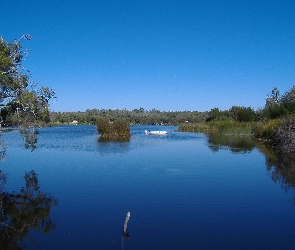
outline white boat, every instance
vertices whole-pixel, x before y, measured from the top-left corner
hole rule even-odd
[[[155,131],[145,130],[145,134],[148,135],[166,135],[167,133],[167,131]]]

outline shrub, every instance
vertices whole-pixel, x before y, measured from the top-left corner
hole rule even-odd
[[[255,137],[261,139],[267,140],[274,141],[275,134],[275,130],[277,129],[281,122],[281,120],[279,119],[272,119],[274,120],[270,120],[262,122],[253,123],[252,126],[252,131]]]
[[[129,137],[130,135],[130,124],[127,120],[121,119],[116,120],[112,122],[104,118],[101,118],[97,123],[97,129],[100,134],[100,136],[105,137]]]

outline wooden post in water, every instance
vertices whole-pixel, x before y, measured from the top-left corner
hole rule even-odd
[[[125,219],[124,226],[124,237],[128,239],[130,239],[127,229],[127,225],[130,218],[130,212],[128,212]]]

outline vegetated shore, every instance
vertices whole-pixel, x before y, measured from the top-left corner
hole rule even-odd
[[[285,152],[295,152],[295,116],[287,116],[281,119],[276,119],[260,122],[241,122],[241,123],[233,121],[219,121],[199,123],[184,123],[179,125],[179,131],[186,132],[199,132],[203,133],[216,132],[221,133],[226,136],[226,135],[237,136],[253,136],[257,140],[266,142],[278,151]]]

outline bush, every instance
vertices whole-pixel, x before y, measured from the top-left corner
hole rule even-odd
[[[259,139],[274,141],[275,133],[275,131],[279,126],[281,122],[281,120],[279,119],[272,119],[274,120],[270,120],[262,122],[253,123],[252,126],[252,131],[255,137]]]
[[[264,117],[268,119],[275,119],[283,116],[287,113],[287,109],[284,106],[284,105],[275,104],[275,105],[270,106],[265,109],[264,112]]]
[[[234,120],[238,122],[253,122],[256,118],[256,114],[254,110],[250,107],[245,107],[233,106],[229,111],[230,117]]]
[[[130,124],[127,120],[121,119],[116,120],[112,122],[104,118],[101,118],[97,123],[97,129],[100,134],[100,136],[105,137],[129,137],[130,135]]]

